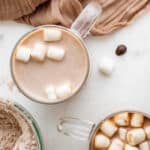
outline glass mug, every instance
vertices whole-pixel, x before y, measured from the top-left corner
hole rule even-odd
[[[89,62],[89,58],[86,46],[85,45],[83,40],[88,34],[92,27],[95,23],[98,16],[101,14],[102,10],[100,6],[100,5],[95,2],[91,2],[85,7],[81,13],[74,22],[71,26],[70,30],[69,28],[68,28],[56,25],[43,25],[33,29],[33,30],[27,33],[18,41],[13,50],[10,63],[12,77],[16,85],[21,92],[27,97],[32,100],[36,102],[47,104],[54,104],[62,102],[70,98],[78,92],[80,92],[79,91],[85,82],[87,78],[89,71],[89,66],[90,66]],[[26,92],[25,91],[19,84],[20,83],[16,80],[14,72],[12,63],[13,61],[13,56],[15,52],[15,50],[20,41],[28,35],[28,34],[33,32],[38,29],[42,28],[46,28],[47,27],[53,27],[64,30],[70,33],[79,40],[81,44],[84,48],[84,52],[86,56],[87,65],[86,68],[86,73],[82,81],[82,82],[75,92],[71,92],[73,93],[68,97],[61,100],[57,102],[47,102],[39,100],[37,100],[37,99]]]
[[[142,114],[149,119],[150,119],[150,115],[143,112],[141,112],[137,110],[129,110],[125,111],[121,111],[117,112],[111,114],[106,117],[104,117],[101,121],[96,124],[92,122],[91,121],[78,119],[79,118],[65,117],[60,119],[58,124],[57,127],[58,132],[59,132],[67,136],[69,136],[78,140],[83,141],[88,141],[89,145],[89,150],[94,150],[94,140],[97,133],[100,127],[100,126],[104,120],[109,119],[115,115],[119,113],[127,112],[132,113],[140,113]]]

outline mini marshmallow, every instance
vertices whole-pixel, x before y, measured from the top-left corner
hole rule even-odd
[[[108,136],[108,137],[112,137],[117,131],[118,129],[116,125],[110,120],[107,120],[103,122],[100,128],[102,132]]]
[[[100,62],[99,67],[100,72],[104,74],[105,75],[110,75],[112,72],[114,68],[114,61],[110,58],[105,57],[103,58],[102,58]]]
[[[57,99],[55,88],[53,85],[49,85],[46,89],[46,92],[48,99],[52,101]]]
[[[140,150],[150,150],[150,146],[148,142],[146,141],[142,143],[139,145]]]
[[[43,44],[39,43],[36,43],[34,47],[31,51],[31,57],[36,60],[41,61],[43,61],[45,58],[46,52],[46,48]]]
[[[123,150],[124,144],[120,139],[113,139],[111,144],[109,148],[107,149],[110,150]]]
[[[65,54],[65,50],[63,48],[55,46],[49,46],[48,49],[47,53],[47,57],[54,60],[60,61],[64,58]]]
[[[62,36],[62,32],[60,30],[54,29],[44,29],[43,31],[43,35],[44,41],[48,42],[52,42],[61,40]]]
[[[122,113],[121,113],[114,116],[114,122],[119,126],[125,126],[129,125],[129,114],[126,112]]]
[[[110,139],[104,135],[102,134],[98,134],[97,136],[96,134],[95,141],[95,147],[98,148],[107,148],[110,144]]]
[[[141,143],[145,140],[145,134],[144,129],[140,128],[136,129],[131,129],[127,134],[127,140],[130,145],[134,146]]]
[[[134,127],[142,127],[142,126],[144,122],[144,116],[142,114],[138,113],[133,113],[131,117],[131,126]]]
[[[150,139],[150,125],[146,125],[144,128],[146,135],[147,138]]]
[[[120,139],[124,141],[126,140],[127,130],[126,128],[119,128],[119,131],[118,131]]]
[[[56,89],[56,93],[57,97],[62,98],[64,98],[70,95],[71,93],[71,86],[70,82],[65,82],[67,83],[63,83],[63,84],[58,86]]]
[[[16,59],[21,61],[27,63],[30,59],[31,50],[29,48],[25,47],[21,46],[23,47],[18,48],[16,54]]]
[[[124,150],[139,150],[139,148],[132,146],[128,144],[126,144]]]

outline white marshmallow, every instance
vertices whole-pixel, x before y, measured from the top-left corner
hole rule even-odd
[[[146,141],[142,143],[139,145],[140,150],[150,150],[150,146],[148,142]]]
[[[116,133],[118,129],[116,125],[110,120],[107,120],[103,122],[100,128],[103,133],[110,137],[111,137]]]
[[[53,101],[57,99],[55,88],[53,85],[49,85],[46,89],[46,93],[49,100]]]
[[[115,65],[114,66],[114,61],[110,58],[105,57],[103,58],[102,58],[99,64],[99,68],[100,72],[106,75],[110,75],[111,74],[113,70]]]
[[[60,47],[54,46],[49,46],[48,49],[47,53],[47,57],[54,60],[60,61],[64,58],[65,54],[65,50]]]
[[[102,134],[98,134],[97,136],[96,134],[95,141],[95,147],[98,148],[107,148],[110,144],[110,139]]]
[[[124,144],[121,140],[117,139],[113,139],[111,144],[109,148],[107,149],[110,150],[123,150]]]
[[[150,139],[150,125],[146,125],[144,128],[146,135],[147,138]]]
[[[138,113],[133,113],[131,117],[131,126],[134,127],[142,127],[142,126],[144,122],[144,116],[142,114]]]
[[[114,121],[117,125],[121,126],[125,126],[129,125],[129,115],[126,111],[125,113],[121,113],[114,116]]]
[[[58,86],[56,89],[56,93],[57,97],[62,98],[64,98],[70,95],[72,91],[71,90],[71,86],[70,82],[65,82],[67,83],[63,83],[63,84]]]
[[[16,54],[16,59],[21,61],[27,63],[30,59],[31,50],[28,48],[23,46],[19,48],[18,47]]]
[[[144,129],[140,128],[136,129],[130,129],[132,130],[128,131],[127,136],[127,140],[130,145],[134,146],[141,143],[145,140],[145,134]]]
[[[34,47],[31,51],[31,57],[36,60],[41,61],[43,61],[45,58],[46,53],[46,49],[45,45],[41,44],[42,43],[37,43],[37,45],[36,43]]]
[[[139,148],[132,146],[128,144],[127,145],[126,143],[125,148],[124,150],[139,150]]]
[[[119,128],[119,131],[118,131],[120,139],[124,141],[126,140],[127,130],[126,128]]]
[[[62,32],[60,30],[54,29],[44,29],[43,31],[43,35],[44,41],[50,42],[57,41],[61,40],[62,36]]]

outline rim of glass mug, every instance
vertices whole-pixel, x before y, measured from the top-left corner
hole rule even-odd
[[[72,28],[67,28],[62,26],[56,25],[43,25],[36,27],[23,35],[17,42],[14,47],[11,55],[10,64],[10,68],[12,77],[17,87],[22,94],[27,97],[31,100],[35,102],[37,102],[43,104],[55,104],[62,103],[70,99],[74,96],[80,91],[87,79],[89,72],[90,64],[89,60],[88,51],[84,43],[83,38],[85,38],[91,29],[92,27],[95,23],[97,18],[101,13],[102,12],[101,8],[96,2],[92,2],[85,7],[81,13],[74,22],[71,27]],[[75,92],[70,95],[69,97],[61,99],[60,101],[54,102],[48,102],[42,101],[37,99],[32,96],[28,95],[19,85],[15,77],[13,70],[13,57],[15,50],[17,46],[20,42],[22,40],[29,34],[41,28],[45,28],[43,27],[54,27],[62,29],[73,34],[76,38],[80,40],[81,43],[84,48],[86,56],[87,64],[87,68],[86,73],[84,79],[80,85]],[[86,15],[89,14],[86,19],[85,21],[85,15]],[[82,22],[82,27],[81,25]],[[91,12],[92,10],[92,14]]]
[[[64,117],[60,119],[58,124],[57,127],[57,131],[67,136],[69,136],[73,138],[77,139],[81,141],[89,141],[89,150],[93,150],[93,146],[94,138],[96,134],[99,129],[99,127],[103,121],[110,118],[119,113],[127,112],[132,113],[140,113],[144,115],[146,117],[150,119],[150,114],[146,113],[142,111],[136,110],[121,110],[123,111],[118,111],[107,115],[107,116],[102,118],[97,124],[91,121],[87,120],[83,120],[78,118],[68,117]],[[71,126],[71,125],[73,125],[72,129]],[[67,126],[68,124],[68,128]]]
[[[15,102],[12,102],[8,100],[6,100],[2,98],[0,98],[1,103],[3,103],[7,105],[11,105],[12,106],[12,110],[13,109],[21,115],[22,115],[23,118],[27,121],[33,132],[36,139],[36,141],[38,145],[38,150],[44,150],[44,146],[43,142],[42,138],[43,140],[42,136],[39,126],[37,122],[33,117],[31,114],[26,108],[19,104]]]

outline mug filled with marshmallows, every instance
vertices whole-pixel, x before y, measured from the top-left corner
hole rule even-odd
[[[93,122],[80,120],[80,119],[68,117],[60,119],[60,121],[58,125],[58,131],[68,136],[70,136],[78,139],[79,140],[88,140],[89,142],[89,150],[149,150],[150,148],[150,115],[146,114],[142,112],[134,111],[121,111],[123,112],[112,113],[114,114],[110,115],[96,125]]]
[[[89,69],[89,59],[86,47],[82,39],[86,37],[96,20],[97,16],[99,16],[101,12],[101,7],[94,2],[88,4],[79,16],[72,25],[70,29],[61,26],[55,25],[47,25],[39,26],[23,36],[18,42],[14,48],[11,59],[11,70],[12,76],[19,90],[26,96],[32,100],[42,103],[51,104],[59,103],[64,101],[68,99],[74,95],[79,91],[86,80],[88,75]]]

